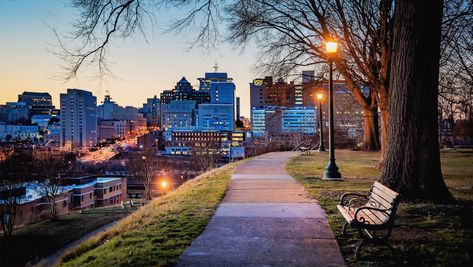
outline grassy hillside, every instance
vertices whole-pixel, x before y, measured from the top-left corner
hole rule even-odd
[[[185,183],[175,191],[157,199],[124,219],[116,225],[105,232],[86,241],[64,255],[63,266],[163,266],[172,265],[179,256],[204,229],[224,196],[230,180],[233,168],[239,163],[233,163],[219,169],[211,171]]]

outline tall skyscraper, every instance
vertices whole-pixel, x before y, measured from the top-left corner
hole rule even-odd
[[[235,85],[232,78],[229,78],[227,73],[223,72],[209,72],[205,74],[204,78],[199,78],[200,84],[200,91],[208,91],[210,95],[210,104],[200,104],[198,118],[199,122],[198,125],[202,127],[209,127],[221,130],[228,130],[233,131],[235,122]]]
[[[67,89],[67,93],[60,95],[61,121],[61,146],[70,146],[71,148],[80,147],[93,147],[97,142],[97,101],[95,96],[93,96],[91,92],[78,89]]]

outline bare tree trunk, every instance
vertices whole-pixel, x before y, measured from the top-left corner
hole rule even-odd
[[[49,201],[50,206],[50,210],[51,220],[55,221],[56,220],[57,220],[59,216],[58,215],[56,204],[56,195],[54,194],[51,195]]]
[[[378,126],[376,112],[372,110],[368,107],[361,106],[363,113],[363,140],[361,145],[361,149],[367,151],[374,151],[379,150],[380,145],[378,135]]]
[[[440,48],[440,35],[442,12],[442,0],[418,1],[396,1],[396,9],[394,27],[393,54],[391,71],[389,109],[390,115],[387,153],[383,170],[380,180],[385,184],[397,191],[406,199],[442,202],[450,201],[452,197],[444,182],[441,171],[438,138],[437,103]]]
[[[384,107],[380,107],[380,126],[379,124],[380,132],[379,138],[380,140],[380,145],[381,155],[378,167],[383,167],[385,162],[387,148],[388,140],[388,133],[389,117],[389,113],[388,109]]]

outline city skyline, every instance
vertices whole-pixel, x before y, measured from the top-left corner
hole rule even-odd
[[[0,49],[6,51],[0,64],[0,103],[17,101],[17,96],[24,91],[47,92],[51,94],[54,106],[59,106],[59,94],[64,92],[69,88],[77,88],[90,91],[97,97],[99,105],[108,90],[114,100],[121,105],[140,107],[147,99],[159,94],[164,90],[170,90],[184,75],[196,89],[200,78],[207,72],[213,72],[215,62],[219,65],[218,72],[227,72],[236,85],[236,95],[241,97],[242,115],[248,117],[250,113],[249,92],[249,83],[258,76],[254,68],[256,51],[252,49],[242,50],[231,48],[227,43],[222,43],[218,51],[210,52],[197,48],[187,51],[189,40],[181,36],[162,34],[160,29],[155,29],[155,34],[147,36],[149,43],[145,42],[142,37],[126,40],[118,40],[111,46],[109,54],[110,67],[115,77],[105,77],[101,80],[94,78],[95,68],[90,66],[76,78],[66,82],[59,77],[63,62],[53,53],[56,43],[54,33],[49,27],[56,28],[59,33],[68,33],[71,24],[77,16],[72,8],[66,5],[67,1],[44,4],[36,1],[24,1],[20,3],[0,2],[0,31],[3,37]],[[170,12],[162,21],[170,20],[174,13]]]

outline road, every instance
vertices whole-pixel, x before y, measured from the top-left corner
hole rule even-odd
[[[124,140],[118,141],[114,144],[109,145],[101,148],[95,151],[91,151],[84,154],[80,156],[79,161],[83,162],[96,163],[94,164],[101,163],[107,161],[120,152],[118,151],[130,147],[136,147],[136,138],[130,138]]]

